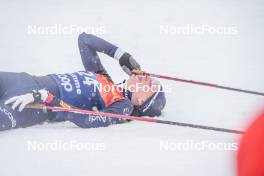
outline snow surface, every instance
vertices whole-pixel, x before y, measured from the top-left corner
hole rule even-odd
[[[111,0],[86,1],[82,0],[71,1],[55,0],[38,1],[28,0],[21,1],[17,0],[7,1],[2,0],[0,8],[0,55],[1,61],[0,70],[18,72],[24,71],[38,75],[57,73],[72,72],[83,69],[77,45],[77,33],[70,35],[28,35],[28,25],[42,25],[51,26],[55,24],[89,26],[104,26],[105,32],[101,36],[133,54],[145,70],[155,73],[220,84],[241,88],[264,91],[263,80],[263,21],[264,3],[260,0],[224,0],[220,1],[214,0],[166,0],[162,1],[152,0],[131,1]],[[214,144],[238,142],[240,136],[231,134],[181,127],[133,121],[135,122],[98,129],[81,129],[68,122],[62,123],[47,123],[28,128],[1,132],[0,137],[0,175],[7,176],[19,175],[23,176],[36,175],[79,175],[152,175],[203,176],[207,175],[222,176],[235,176],[235,151],[185,150],[161,150],[161,143],[166,141],[174,144],[191,141],[200,142],[206,141]],[[167,94],[167,105],[161,118],[168,120],[243,130],[263,105],[263,97],[166,81],[162,83],[171,85],[173,92]],[[185,25],[187,24],[221,26],[237,26],[238,35],[160,35],[160,25]],[[81,143],[98,144],[104,144],[104,151],[80,151],[76,150],[68,151],[33,151],[28,149],[28,141],[36,141],[40,143],[58,142],[67,143],[74,141]],[[119,67],[117,62],[104,55],[100,55],[105,66],[116,82],[122,81],[126,76]]]

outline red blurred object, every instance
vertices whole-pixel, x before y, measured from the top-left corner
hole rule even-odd
[[[241,140],[238,152],[237,161],[237,172],[238,176],[264,176],[264,110],[263,113],[258,116],[256,120],[252,123]]]

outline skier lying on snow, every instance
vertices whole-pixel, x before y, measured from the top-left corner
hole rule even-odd
[[[164,108],[166,100],[162,87],[157,81],[149,77],[138,76],[132,75],[132,70],[140,70],[140,65],[134,60],[132,56],[114,45],[102,39],[90,34],[82,33],[78,39],[78,43],[82,61],[86,71],[82,71],[69,74],[53,74],[45,76],[33,76],[26,73],[20,73],[0,72],[0,130],[5,130],[13,128],[26,127],[40,123],[46,120],[59,121],[70,121],[83,128],[105,127],[113,124],[126,122],[129,120],[113,118],[106,117],[85,115],[67,112],[44,112],[41,110],[36,110],[25,108],[25,106],[31,103],[43,103],[50,106],[68,107],[68,105],[76,108],[90,110],[98,110],[102,112],[127,115],[140,116],[157,116],[161,115],[161,110]],[[102,65],[96,52],[102,52],[118,60],[123,70],[131,76],[127,81],[120,85],[113,88],[108,92],[101,88],[103,86],[110,86],[115,85],[105,69]],[[137,91],[133,91],[129,88],[141,84],[141,87],[145,86],[160,85],[154,90],[150,88],[147,92],[142,89],[137,89]]]

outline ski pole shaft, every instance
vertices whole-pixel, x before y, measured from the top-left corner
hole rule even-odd
[[[142,74],[147,76],[159,78],[168,80],[172,80],[174,81],[187,83],[192,84],[203,86],[211,87],[215,88],[228,90],[231,91],[241,92],[251,94],[257,95],[264,96],[264,93],[262,92],[253,91],[249,90],[241,89],[230,87],[219,85],[211,83],[201,82],[197,81],[189,80],[173,77],[166,76],[154,74],[140,71],[132,71],[136,74]]]
[[[245,132],[241,131],[230,129],[221,128],[209,126],[200,125],[187,123],[177,122],[171,121],[157,120],[156,123],[160,123],[165,124],[174,125],[186,127],[196,128],[198,129],[211,130],[220,132],[224,132],[238,134],[245,134],[243,133]]]
[[[236,130],[221,128],[220,128],[209,126],[199,125],[187,123],[176,122],[172,121],[168,121],[151,118],[147,118],[141,117],[131,116],[116,114],[107,113],[101,112],[97,112],[86,110],[70,108],[55,107],[51,106],[46,106],[42,104],[32,104],[34,105],[29,105],[25,108],[38,109],[56,111],[65,111],[69,112],[82,114],[89,115],[96,115],[108,117],[113,118],[122,118],[132,120],[142,121],[149,122],[165,124],[172,125],[187,127],[195,128],[199,129],[210,130],[221,132],[224,132],[238,134],[242,134],[245,132]]]

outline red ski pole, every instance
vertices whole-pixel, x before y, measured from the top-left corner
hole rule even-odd
[[[75,113],[84,114],[89,116],[90,115],[95,115],[113,118],[122,118],[126,119],[133,120],[148,122],[159,123],[164,124],[181,126],[194,128],[207,130],[211,130],[220,132],[224,132],[238,134],[242,134],[245,132],[236,130],[221,128],[208,126],[192,124],[188,123],[177,122],[171,121],[167,121],[158,119],[141,117],[131,116],[116,114],[107,113],[101,112],[96,112],[88,110],[77,109],[71,108],[66,108],[58,107],[48,106],[41,104],[33,104],[31,105],[27,105],[26,108],[35,109],[40,109],[46,111],[46,110],[57,111],[65,111]]]
[[[224,86],[211,83],[201,82],[190,80],[183,79],[179,78],[166,76],[154,74],[141,71],[137,70],[133,70],[134,75],[135,74],[148,76],[153,77],[169,80],[180,82],[182,82],[192,84],[203,86],[211,87],[215,88],[228,90],[231,91],[241,92],[251,94],[257,95],[264,96],[264,93],[255,91],[248,90],[235,88],[231,87]]]

